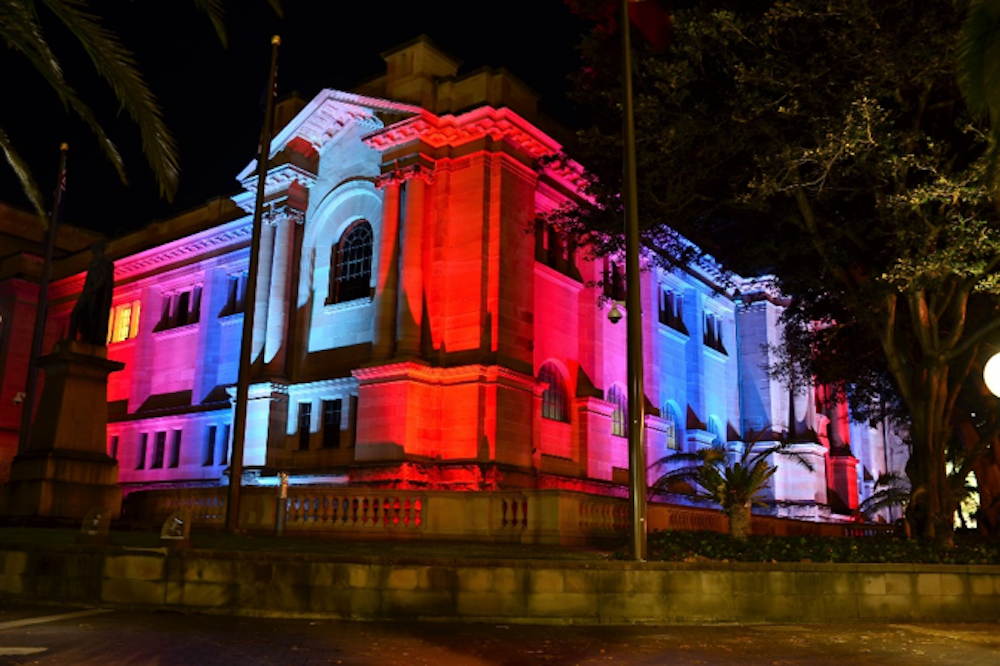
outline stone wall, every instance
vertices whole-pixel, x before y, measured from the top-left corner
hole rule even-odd
[[[614,624],[755,623],[949,621],[1000,621],[1000,566],[574,562],[503,560],[394,560],[386,558],[333,558],[316,555],[271,555],[202,551],[168,553],[154,549],[134,553],[112,548],[78,547],[71,549],[0,550],[0,598],[204,612],[280,616],[316,616],[357,619],[435,619],[545,623]]]

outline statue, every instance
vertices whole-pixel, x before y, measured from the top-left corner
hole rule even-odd
[[[68,339],[73,340],[79,338],[83,342],[95,345],[105,346],[107,339],[109,319],[112,302],[114,278],[114,263],[103,255],[107,244],[103,241],[96,241],[91,248],[94,256],[88,269],[83,289],[71,313]]]

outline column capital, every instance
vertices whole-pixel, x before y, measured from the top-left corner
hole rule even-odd
[[[399,159],[392,163],[383,165],[384,172],[373,180],[375,185],[380,190],[392,185],[399,185],[411,179],[419,179],[429,185],[434,183],[435,175],[435,163],[422,156],[418,156],[415,161],[408,161],[401,164]]]

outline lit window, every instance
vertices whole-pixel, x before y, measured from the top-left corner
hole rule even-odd
[[[332,248],[330,303],[341,303],[370,296],[373,244],[373,234],[370,224],[363,220],[351,226],[345,233],[340,243]]]
[[[539,382],[548,384],[542,395],[542,416],[547,419],[564,422],[568,422],[567,403],[567,397],[564,379],[560,371],[553,363],[549,362],[541,367],[538,378]]]
[[[607,401],[613,404],[615,407],[612,417],[612,434],[621,437],[626,437],[628,434],[628,417],[627,398],[621,388],[616,385],[609,389],[607,397]]]
[[[140,309],[140,301],[136,300],[113,307],[110,311],[107,344],[120,342],[137,337],[138,332]]]

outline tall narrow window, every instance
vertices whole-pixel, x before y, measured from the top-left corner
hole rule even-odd
[[[175,317],[175,326],[185,326],[189,321],[191,293],[186,291],[179,294],[177,301]]]
[[[119,436],[115,435],[110,438],[109,447],[109,453],[108,453],[111,458],[117,459],[118,455],[119,441]]]
[[[147,451],[148,439],[148,433],[142,433],[139,440],[136,458],[136,470],[141,470],[145,468],[145,463]]]
[[[723,435],[722,427],[720,421],[715,417],[713,416],[709,418],[707,425],[707,430],[712,437],[710,445],[713,446],[722,446],[726,441]]]
[[[225,306],[219,316],[224,316],[232,314],[245,312],[247,275],[244,273],[228,275],[227,292],[227,300]]]
[[[333,249],[331,265],[331,274],[333,278],[330,291],[330,303],[340,303],[370,296],[373,243],[373,235],[371,227],[367,221],[361,220],[348,228],[341,240]]]
[[[169,464],[169,468],[178,468],[180,459],[182,435],[182,430],[178,429],[172,431],[172,437]]]
[[[166,445],[166,431],[160,431],[155,433],[155,438],[154,453],[152,463],[149,469],[160,469],[163,467]]]
[[[225,465],[228,464],[231,433],[231,424],[224,424],[223,436],[220,442],[219,460],[219,464]]]
[[[627,397],[620,387],[616,385],[610,388],[606,399],[614,405],[614,410],[612,414],[612,434],[621,437],[626,437],[628,434],[628,418]]]
[[[624,277],[624,273],[620,265],[606,257],[604,261],[603,288],[605,296],[614,300],[624,300],[626,297],[626,286]]]
[[[542,418],[564,422],[568,422],[567,397],[565,383],[562,374],[554,363],[548,362],[541,367],[538,378],[539,382],[548,384],[542,395]]]
[[[309,450],[312,409],[312,404],[308,402],[299,403],[299,450]]]
[[[323,401],[323,442],[322,446],[325,448],[339,448],[340,444],[341,423],[342,417],[342,399]]]
[[[217,426],[212,425],[207,428],[205,441],[203,447],[203,466],[210,466],[214,465],[215,452],[217,432]]]
[[[679,450],[678,418],[675,409],[668,403],[663,406],[661,412],[665,422],[666,445],[669,450]]]

